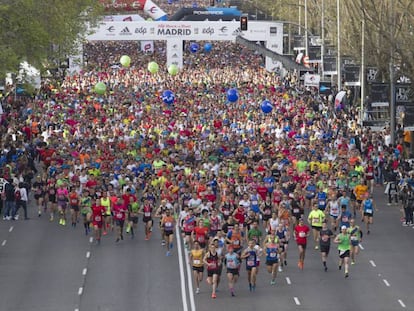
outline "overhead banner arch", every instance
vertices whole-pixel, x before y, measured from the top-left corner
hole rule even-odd
[[[157,5],[153,1],[149,0],[99,0],[104,6],[106,10],[113,12],[113,11],[118,12],[130,12],[143,11],[149,15],[152,19],[156,21],[167,20],[168,18],[167,14]]]
[[[93,34],[86,37],[87,41],[145,41],[150,40],[167,41],[167,66],[175,64],[181,68],[183,67],[183,50],[182,52],[183,41],[229,41],[236,42],[236,37],[241,36],[247,40],[255,42],[262,41],[268,49],[279,54],[283,54],[283,23],[278,22],[258,21],[249,21],[249,29],[246,31],[240,31],[240,23],[236,21],[211,21],[207,22],[201,21],[162,21],[154,22],[142,21],[130,22],[113,21],[101,23],[98,28],[94,30]],[[270,71],[275,71],[275,63],[270,57],[266,57],[266,69]]]

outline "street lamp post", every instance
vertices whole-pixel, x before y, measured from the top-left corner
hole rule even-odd
[[[305,56],[308,56],[308,22],[307,5],[307,0],[304,0],[304,4],[305,24]]]

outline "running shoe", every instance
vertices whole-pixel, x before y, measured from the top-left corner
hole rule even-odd
[[[345,273],[345,278],[348,278],[349,276],[348,272]]]
[[[200,288],[196,288],[196,294],[199,294],[200,292]]]
[[[253,284],[249,283],[249,290],[252,291],[252,285]]]
[[[59,219],[59,225],[63,225],[62,220],[63,222],[63,219]]]
[[[325,273],[328,269],[327,266],[325,266],[324,269]]]
[[[355,265],[355,261],[353,261],[352,260],[351,265]]]
[[[284,265],[287,266],[287,262],[288,261],[284,260]]]
[[[256,285],[252,285],[252,291],[255,291],[256,287]]]
[[[271,280],[270,284],[273,285],[277,284],[276,283],[275,280]]]
[[[170,249],[173,249],[173,244],[172,241],[169,245]]]
[[[283,270],[281,266],[278,267],[278,272],[283,272]]]
[[[41,211],[38,211],[38,217],[41,217],[41,213],[42,215]]]
[[[315,245],[315,250],[318,250],[319,249],[318,245]]]
[[[338,269],[341,270],[342,268],[341,264],[340,266],[339,264]]]
[[[171,252],[169,251],[167,251],[166,255],[167,257],[171,256]]]
[[[62,219],[62,225],[65,226],[66,224],[66,223],[65,219]]]
[[[214,293],[213,292],[211,296],[214,300],[216,298],[216,294]]]
[[[107,235],[107,231],[103,231],[103,234],[104,236]]]
[[[162,240],[161,245],[164,246],[166,245],[166,241],[164,240]]]
[[[234,297],[235,297],[235,294],[233,290],[231,290],[231,296]]]

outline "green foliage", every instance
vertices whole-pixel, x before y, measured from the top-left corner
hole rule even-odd
[[[103,7],[95,0],[44,0],[40,1],[32,0],[3,0],[0,6],[0,76],[4,76],[6,72],[16,72],[18,68],[19,63],[25,60],[37,67],[41,69],[41,65],[46,60],[54,59],[59,60],[65,58],[73,49],[76,39],[86,32],[88,24],[94,25],[102,13]]]

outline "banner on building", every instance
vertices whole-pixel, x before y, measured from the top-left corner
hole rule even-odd
[[[389,107],[390,95],[390,85],[387,83],[374,83],[370,85],[369,96],[372,102],[372,107]]]

